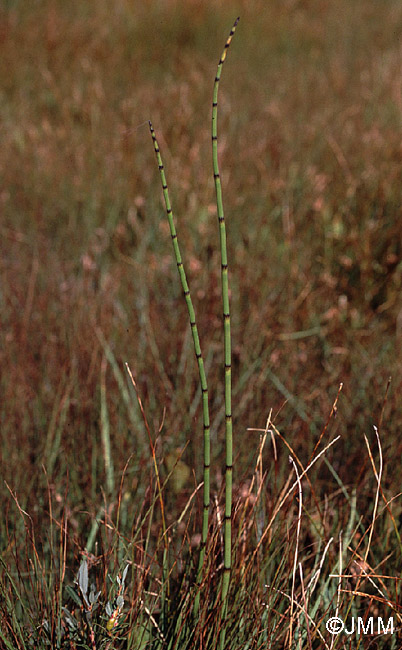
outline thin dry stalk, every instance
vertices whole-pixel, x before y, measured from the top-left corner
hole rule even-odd
[[[257,554],[260,547],[281,508],[296,486],[298,482],[297,479],[293,484],[287,491],[284,496],[280,499],[279,503],[275,508],[273,513],[253,553],[253,558]],[[300,475],[300,480],[304,477],[311,468],[328,449],[339,440],[341,436],[339,435],[331,441],[309,464],[303,471]]]
[[[293,466],[294,470],[296,474],[296,480],[298,488],[299,498],[299,508],[297,525],[296,536],[296,544],[293,567],[292,576],[291,601],[290,618],[289,641],[289,650],[291,650],[293,638],[292,636],[293,626],[293,609],[295,586],[296,571],[298,558],[298,548],[300,536],[302,509],[303,500],[302,497],[302,488],[300,478],[298,472],[297,467],[292,457],[289,457],[289,461]]]
[[[301,584],[302,598],[303,600],[304,612],[306,620],[307,635],[308,641],[308,645],[310,650],[312,649],[311,635],[310,630],[308,623],[308,619],[307,612],[308,611],[307,604],[306,596],[304,586],[303,576],[303,572],[301,563],[299,563],[299,569]]]
[[[371,451],[366,435],[364,435],[365,440],[368,451],[369,456],[377,482],[377,487],[374,506],[373,510],[372,523],[370,529],[369,538],[366,550],[364,557],[364,561],[366,562],[370,550],[375,521],[378,507],[379,497],[383,467],[383,460],[381,443],[377,427],[375,425],[374,428],[376,435],[379,452],[380,465],[378,474],[375,466]]]

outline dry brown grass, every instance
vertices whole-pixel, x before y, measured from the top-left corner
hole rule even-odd
[[[306,465],[342,382],[344,387],[330,434],[342,433],[342,441],[331,452],[331,462],[345,485],[359,483],[362,502],[371,505],[372,470],[362,448],[372,423],[381,424],[385,458],[400,459],[402,302],[401,297],[401,48],[402,9],[399,2],[328,1],[246,2],[128,2],[66,3],[45,0],[27,5],[11,2],[0,10],[1,145],[0,150],[1,311],[0,354],[1,377],[2,477],[19,492],[19,501],[41,528],[49,490],[41,466],[50,467],[49,484],[62,513],[66,485],[77,544],[84,543],[89,519],[99,506],[104,470],[100,441],[100,368],[105,349],[98,331],[102,332],[121,369],[127,360],[134,371],[155,434],[163,423],[156,448],[160,458],[189,441],[182,460],[196,469],[183,497],[187,498],[201,476],[199,452],[202,442],[196,366],[193,359],[185,309],[176,276],[146,121],[151,117],[161,144],[208,367],[212,400],[214,490],[219,490],[222,466],[222,416],[219,264],[210,147],[210,107],[213,77],[223,38],[238,12],[242,20],[220,92],[219,142],[231,264],[236,488],[240,493],[249,479],[258,441],[249,428],[263,427],[268,413]],[[121,472],[130,454],[135,454],[127,474],[126,501],[133,508],[145,498],[151,463],[139,415],[130,418],[110,362],[105,376],[115,469]],[[400,484],[398,463],[389,461],[384,468],[383,487],[396,494]],[[322,499],[333,477],[323,466],[314,477],[315,494]],[[277,487],[288,473],[287,452],[283,447],[275,470]],[[170,503],[172,519],[183,506],[182,499]],[[265,451],[264,464],[272,469],[271,451]],[[5,487],[0,487],[3,499],[10,499]],[[388,376],[393,380],[385,401]]]

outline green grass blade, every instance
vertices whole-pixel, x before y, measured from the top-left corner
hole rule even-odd
[[[223,312],[224,342],[225,384],[225,435],[226,457],[225,484],[224,550],[224,571],[222,585],[222,615],[225,619],[227,598],[229,586],[231,569],[231,531],[232,497],[233,453],[232,434],[231,381],[231,339],[230,316],[228,270],[226,232],[218,158],[217,133],[217,113],[219,84],[224,61],[239,19],[237,18],[227,40],[218,65],[213,92],[212,117],[212,146],[213,170],[216,194],[217,210],[219,226],[221,257],[221,273]],[[223,622],[220,644],[221,650],[224,646],[225,632],[225,626]]]
[[[109,497],[113,494],[115,485],[114,484],[114,470],[111,449],[110,430],[110,426],[107,403],[106,392],[106,374],[107,360],[105,354],[102,359],[101,368],[100,396],[101,402],[101,416],[100,420],[101,428],[102,445],[103,449],[107,491]]]
[[[134,399],[135,395],[134,391],[131,385],[127,384],[124,376],[120,369],[111,347],[107,341],[102,331],[99,327],[95,327],[95,333],[103,349],[105,355],[110,365],[119,388],[120,394],[126,407],[130,421],[134,431],[141,432],[141,444],[146,445],[146,439],[142,420],[140,416],[139,408]]]
[[[203,514],[201,544],[197,581],[199,588],[202,580],[202,569],[204,561],[208,532],[210,495],[210,424],[208,391],[207,382],[194,309],[180,251],[166,179],[161,153],[152,124],[148,122],[153,142],[161,179],[163,193],[172,242],[177,266],[186,302],[188,311],[196,359],[198,364],[200,383],[202,396],[204,439],[204,465],[203,476],[204,480],[203,495]],[[198,590],[193,611],[197,615],[199,608],[199,590]]]

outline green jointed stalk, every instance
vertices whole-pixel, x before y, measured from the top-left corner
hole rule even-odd
[[[231,525],[232,503],[232,483],[233,461],[232,436],[231,387],[231,341],[228,272],[228,267],[225,223],[222,196],[222,191],[218,161],[217,132],[217,112],[219,83],[224,61],[239,19],[238,17],[232,28],[219,62],[213,90],[212,119],[212,144],[213,166],[219,227],[221,255],[221,272],[223,311],[224,341],[225,383],[225,432],[226,454],[225,489],[224,549],[224,571],[222,585],[222,615],[224,620],[226,614],[226,605],[230,579],[231,567]],[[225,634],[225,627],[223,623],[220,643],[223,649]]]
[[[168,190],[163,164],[158,143],[151,122],[148,122],[154,146],[162,184],[163,193],[170,230],[177,266],[188,310],[195,353],[198,365],[202,395],[204,438],[204,475],[203,498],[203,514],[201,546],[197,578],[197,584],[200,588],[202,580],[202,571],[208,534],[210,491],[210,425],[208,391],[205,371],[194,310],[179,247]],[[200,594],[198,589],[194,605],[194,613],[198,615]]]

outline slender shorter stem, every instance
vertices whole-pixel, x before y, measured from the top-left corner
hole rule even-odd
[[[204,468],[203,475],[204,479],[203,494],[203,513],[201,545],[197,577],[197,592],[194,605],[194,614],[198,616],[200,601],[200,589],[202,582],[203,568],[208,534],[210,495],[210,425],[208,391],[207,382],[194,309],[188,284],[182,260],[171,206],[166,178],[160,150],[152,124],[148,122],[153,142],[161,179],[163,193],[176,262],[188,311],[196,359],[197,359],[202,396],[204,439]]]

